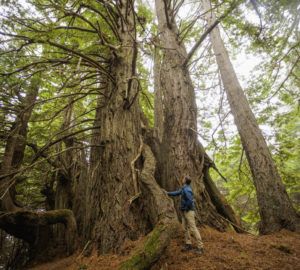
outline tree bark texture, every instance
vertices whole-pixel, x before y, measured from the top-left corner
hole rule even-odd
[[[161,186],[169,191],[181,188],[181,181],[184,176],[188,176],[193,180],[192,185],[194,193],[196,212],[196,220],[219,229],[224,229],[227,225],[221,217],[213,204],[205,186],[203,170],[204,169],[205,150],[197,139],[197,112],[194,89],[188,70],[183,64],[187,56],[187,53],[183,43],[179,42],[178,31],[176,24],[172,19],[171,12],[166,6],[163,0],[155,0],[163,58],[160,73],[160,85],[163,97],[164,118],[163,135],[160,154],[162,162],[159,182]],[[179,206],[179,200],[177,200],[175,205]],[[177,206],[177,211],[180,216],[180,211]]]
[[[154,132],[154,136],[158,139],[160,143],[162,142],[163,132],[164,115],[163,114],[163,98],[160,80],[161,72],[161,58],[159,48],[155,46],[154,49]]]
[[[261,219],[261,224],[260,233],[269,233],[278,231],[283,228],[292,230],[299,229],[299,218],[290,201],[269,150],[264,138],[237,77],[221,37],[218,25],[210,33],[210,38],[212,45],[221,74],[222,79],[224,86],[234,119],[236,125],[241,138],[242,144],[246,154],[252,174],[257,193],[257,197]],[[210,11],[207,13],[208,27],[217,19],[211,7],[209,0],[202,0],[204,11]]]
[[[134,240],[150,231],[151,227],[143,211],[144,205],[143,200],[138,198],[133,201],[129,199],[138,196],[139,191],[133,180],[133,176],[130,163],[136,158],[140,145],[141,124],[140,113],[140,106],[138,100],[139,85],[136,76],[136,67],[137,49],[133,8],[134,1],[123,1],[116,1],[120,15],[118,32],[122,41],[121,48],[112,52],[110,69],[109,73],[114,80],[107,78],[107,86],[104,94],[106,98],[105,104],[99,113],[99,137],[97,141],[101,146],[93,149],[93,164],[89,172],[90,177],[87,188],[87,199],[89,207],[87,211],[86,223],[87,237],[94,240],[100,252],[118,251],[127,239]],[[134,166],[139,166],[138,162]]]

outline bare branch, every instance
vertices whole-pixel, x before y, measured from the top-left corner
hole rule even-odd
[[[235,4],[231,5],[229,9],[212,24],[207,28],[207,29],[202,35],[199,40],[193,47],[188,54],[183,64],[184,69],[198,48],[209,34],[221,21],[223,19],[230,14],[240,1],[239,1]]]
[[[284,79],[280,85],[277,89],[269,99],[269,101],[279,92],[284,85],[285,83],[293,73],[294,68],[299,64],[300,59],[300,55],[299,55],[292,67],[285,79]]]

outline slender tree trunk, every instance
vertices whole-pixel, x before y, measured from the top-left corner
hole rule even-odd
[[[227,226],[221,216],[225,213],[219,213],[215,207],[205,186],[204,176],[205,162],[205,152],[201,144],[197,139],[197,112],[194,89],[188,70],[183,64],[187,56],[187,53],[183,43],[179,42],[178,31],[176,24],[172,19],[171,9],[166,6],[165,1],[161,0],[155,0],[161,44],[163,48],[163,61],[161,65],[160,76],[160,85],[163,94],[164,122],[162,144],[160,153],[162,161],[161,168],[162,168],[160,185],[169,191],[179,189],[181,185],[181,180],[184,176],[188,176],[193,180],[192,185],[194,192],[196,211],[196,218],[198,222],[204,223],[221,230]],[[178,215],[181,213],[177,208]],[[175,204],[179,206],[178,200]],[[217,193],[211,193],[212,196]]]
[[[77,174],[74,170],[76,157],[76,150],[70,149],[62,154],[58,155],[58,162],[61,166],[57,172],[56,179],[57,184],[56,186],[55,205],[55,209],[72,209],[73,199],[74,195],[73,186],[73,176]],[[70,128],[71,124],[71,120],[73,111],[73,107],[71,103],[66,109],[65,112],[62,127],[61,125],[62,134],[67,134],[73,131]],[[58,152],[61,152],[63,148],[63,142],[66,149],[74,147],[74,138],[68,137],[59,143],[57,147]]]
[[[28,122],[30,118],[38,92],[39,86],[39,79],[32,79],[28,88],[24,99],[24,103],[21,105],[21,109],[18,114],[6,142],[5,151],[0,170],[0,175],[5,175],[20,168],[23,160],[27,137],[28,127]],[[15,211],[19,209],[15,202],[14,197],[11,192],[13,187],[14,183],[11,183],[13,175],[12,177],[6,177],[0,180],[0,189],[1,191],[0,195],[2,198],[2,192],[5,192],[3,197],[0,201],[0,209],[3,211]]]
[[[283,228],[292,230],[299,229],[299,218],[294,210],[278,172],[267,145],[241,86],[238,80],[217,26],[210,33],[210,37],[213,48],[221,74],[222,79],[233,116],[241,138],[242,144],[246,154],[251,170],[256,189],[260,215],[261,217],[261,233],[269,233],[278,231]],[[215,22],[216,17],[211,7],[209,0],[202,0],[205,11],[211,10],[207,13],[208,27]]]
[[[58,155],[58,158],[56,164],[59,164],[56,175],[55,204],[55,210],[62,209],[68,209],[73,210],[77,223],[80,224],[80,228],[82,228],[83,217],[78,213],[85,205],[75,207],[75,198],[78,198],[80,191],[77,184],[84,180],[81,176],[87,169],[87,162],[81,163],[81,151],[78,149],[72,149],[76,144],[73,137],[68,137],[59,143],[57,146],[58,153],[63,149],[63,143],[66,150],[64,153]],[[57,247],[63,248],[68,254],[70,246],[76,244],[73,238],[75,232],[69,231],[67,227],[61,224],[56,224],[53,228],[53,241]],[[72,132],[73,105],[72,100],[69,100],[69,106],[66,108],[61,129],[64,135]],[[80,195],[80,198],[82,202],[85,196]],[[47,226],[44,230],[50,230]]]

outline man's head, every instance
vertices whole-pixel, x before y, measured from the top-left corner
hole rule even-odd
[[[184,177],[182,181],[182,184],[185,185],[190,185],[191,181],[191,179],[187,177]]]

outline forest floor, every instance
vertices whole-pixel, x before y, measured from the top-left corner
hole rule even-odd
[[[207,227],[199,229],[205,246],[205,252],[199,256],[193,250],[183,253],[180,251],[184,244],[183,232],[180,228],[172,239],[170,244],[161,258],[150,270],[158,270],[219,270],[248,269],[253,270],[270,269],[280,269],[284,270],[295,269],[300,269],[300,233],[283,230],[281,232],[270,235],[260,236],[245,234],[238,234],[232,231],[222,232]],[[80,270],[84,269],[93,270],[109,270],[118,269],[119,265],[138,249],[139,246],[142,242],[142,238],[137,241],[128,243],[123,248],[121,254],[105,254],[98,257],[95,251],[90,257],[81,257],[76,254],[67,258],[57,260],[27,269],[36,270]]]

